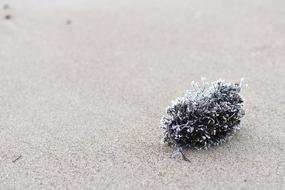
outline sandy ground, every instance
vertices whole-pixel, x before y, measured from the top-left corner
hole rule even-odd
[[[153,0],[104,0],[99,1],[73,0],[8,0],[0,0],[0,185],[0,189],[192,189],[284,189],[285,97],[285,0],[280,0]],[[165,109],[175,97],[182,96],[193,80],[199,80],[202,75],[211,81],[222,77],[229,81],[238,81],[242,76],[250,86],[243,92],[247,102],[247,113],[243,123],[243,128],[230,142],[206,151],[187,151],[186,155],[192,162],[169,159],[173,149],[159,145],[162,132],[159,128],[160,119]],[[5,19],[6,15],[10,15],[11,19]],[[7,2],[9,7],[2,7]]]

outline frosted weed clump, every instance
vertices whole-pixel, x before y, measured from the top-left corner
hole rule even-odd
[[[180,155],[183,159],[188,160],[184,155],[182,151],[183,148],[206,149],[213,145],[218,145],[229,139],[241,127],[240,122],[245,113],[243,106],[244,106],[244,101],[241,96],[240,93],[242,85],[242,79],[239,84],[227,83],[223,80],[218,80],[209,84],[202,78],[203,84],[201,85],[198,83],[192,82],[192,90],[186,92],[184,97],[176,99],[171,106],[166,109],[166,115],[161,118],[161,127],[163,130],[164,138],[162,139],[163,143],[176,147],[177,149],[172,156]]]

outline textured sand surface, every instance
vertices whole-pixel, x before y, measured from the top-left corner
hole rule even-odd
[[[285,0],[280,0],[106,0],[96,1],[88,0],[41,0],[0,0],[0,189],[199,189],[284,189],[285,97]],[[243,76],[250,87],[244,92],[247,110],[242,129],[230,142],[206,151],[187,151],[186,154],[192,163],[170,159],[172,149],[158,144],[162,135],[158,125],[165,108],[176,96],[182,96],[193,80],[199,80],[202,75],[209,80],[223,78],[229,81],[238,81]],[[10,4],[8,10],[1,7],[6,3]],[[11,19],[5,19],[5,15],[11,15]]]

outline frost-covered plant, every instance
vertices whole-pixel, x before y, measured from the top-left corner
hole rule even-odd
[[[223,80],[219,80],[211,83],[212,84],[206,83],[204,79],[201,87],[198,83],[192,82],[193,89],[191,91],[187,91],[184,97],[176,99],[171,106],[166,109],[166,115],[161,118],[161,127],[164,131],[164,135],[163,142],[178,148],[176,152],[180,152],[185,160],[185,158],[181,150],[183,148],[206,149],[213,145],[218,145],[229,139],[236,131],[240,129],[240,125],[241,119],[245,114],[243,106],[244,106],[244,102],[240,94],[242,81],[239,84],[227,83]]]

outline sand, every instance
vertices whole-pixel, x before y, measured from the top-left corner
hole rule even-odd
[[[285,1],[281,0],[239,0],[112,0],[90,1],[84,0],[51,0],[47,1],[27,0],[0,0],[0,189],[199,189],[284,189],[285,99]],[[190,88],[192,80],[199,80],[202,76],[211,81],[221,78],[234,82],[244,77],[249,87],[242,92],[246,102],[246,116],[243,121],[241,130],[230,142],[206,151],[185,151],[191,162],[169,159],[173,148],[162,146],[159,142],[162,136],[162,131],[159,127],[161,117],[166,107],[178,96],[182,96],[186,90]],[[1,7],[6,3],[10,4],[8,8]],[[9,14],[11,19],[4,19]]]

